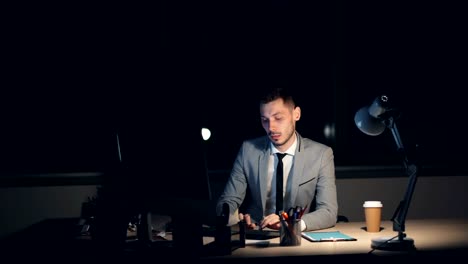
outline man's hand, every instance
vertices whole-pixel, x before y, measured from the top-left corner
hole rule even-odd
[[[262,228],[262,229],[266,227],[272,229],[279,230],[280,228],[280,220],[279,215],[275,214],[271,214],[267,216],[260,222],[260,228]]]
[[[256,223],[252,223],[251,216],[249,214],[245,214],[239,213],[239,219],[240,221],[244,220],[246,224],[247,229],[255,229],[257,227]]]

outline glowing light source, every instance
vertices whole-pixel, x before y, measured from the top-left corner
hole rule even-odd
[[[211,131],[207,128],[202,128],[201,131],[202,138],[206,141],[211,137]]]

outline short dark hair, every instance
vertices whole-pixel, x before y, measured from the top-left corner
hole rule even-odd
[[[279,99],[283,99],[284,103],[290,105],[294,108],[296,105],[292,95],[286,88],[282,87],[277,87],[270,89],[266,90],[264,94],[260,97],[260,104],[266,104],[275,100]]]

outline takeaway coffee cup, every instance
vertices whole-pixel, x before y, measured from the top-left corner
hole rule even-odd
[[[365,213],[366,227],[367,232],[379,232],[380,230],[381,221],[382,209],[383,205],[382,205],[381,201],[365,201],[363,205]]]

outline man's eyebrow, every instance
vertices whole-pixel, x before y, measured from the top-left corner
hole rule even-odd
[[[283,115],[283,113],[282,112],[278,112],[273,114],[270,116],[275,117],[279,115]],[[262,115],[261,114],[261,118],[268,118],[266,116]]]

